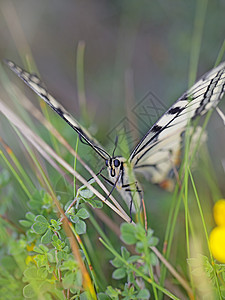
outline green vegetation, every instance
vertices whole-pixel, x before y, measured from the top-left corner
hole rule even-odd
[[[129,209],[120,209],[116,200],[124,206],[117,191],[113,191],[113,197],[106,198],[111,188],[94,175],[102,168],[102,162],[91,153],[90,148],[80,142],[75,132],[41,102],[41,113],[17,86],[9,80],[3,67],[0,70],[1,88],[0,101],[1,123],[4,133],[0,141],[0,299],[30,299],[34,300],[67,299],[97,299],[101,300],[136,299],[225,299],[225,265],[220,263],[225,261],[220,245],[215,236],[213,241],[216,251],[212,252],[212,238],[209,233],[215,226],[213,216],[213,205],[218,200],[224,198],[224,180],[219,179],[221,173],[214,166],[205,144],[196,146],[190,158],[190,141],[187,135],[181,166],[173,195],[143,181],[144,198],[146,208],[130,222]],[[118,51],[115,66],[115,75],[124,67],[127,71],[131,64],[131,52],[127,51],[124,62],[120,55],[126,30],[130,29],[128,48],[135,44],[135,34],[143,17],[143,28],[149,20],[149,13],[153,25],[166,21],[165,15],[169,13],[169,4],[161,4],[164,15],[157,12],[157,2],[141,6],[134,1],[115,1],[114,9],[121,9],[120,22],[121,30],[118,39]],[[190,57],[189,85],[195,81],[201,46],[205,42],[204,27],[208,34],[211,27],[205,23],[211,10],[206,8],[219,5],[200,0],[189,4],[193,7],[192,34],[184,40],[182,28],[176,36],[175,28],[171,37],[171,53],[176,45],[181,44]],[[79,41],[77,49],[77,67],[78,97],[81,114],[81,121],[91,133],[97,131],[89,114],[86,87],[84,83],[86,61],[85,42]],[[28,46],[20,36],[15,42],[26,69],[35,70],[35,64]],[[125,87],[120,83],[122,76],[117,78],[112,86],[115,105],[120,104],[121,95],[127,89],[129,94],[133,87],[127,72]],[[225,215],[217,211],[215,220],[220,230],[220,241],[223,241]],[[214,50],[216,64],[220,62],[224,55],[225,42],[220,40],[221,49]],[[96,80],[103,78],[102,90],[106,89],[108,83],[111,79],[110,73],[101,74],[96,72]],[[121,142],[123,152],[127,153],[128,141]],[[207,58],[209,53],[205,49],[201,54]],[[162,57],[156,51],[159,65]],[[102,128],[97,134],[107,135]],[[118,108],[110,104],[113,110],[118,112]],[[174,96],[174,85],[169,92]],[[209,118],[210,113],[205,119],[204,128]],[[127,107],[134,108],[129,101]],[[186,25],[181,19],[179,24]],[[220,205],[225,206],[223,200]],[[135,126],[139,125],[136,119]]]

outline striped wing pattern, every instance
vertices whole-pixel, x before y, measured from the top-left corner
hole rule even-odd
[[[86,129],[75,120],[72,116],[62,105],[57,102],[53,96],[49,94],[49,93],[44,86],[41,80],[35,74],[31,74],[27,72],[21,68],[11,61],[5,59],[5,61],[12,71],[14,72],[36,93],[63,119],[77,132],[81,141],[86,143],[90,146],[104,159],[108,159],[109,155],[102,147],[97,140],[92,137]]]
[[[170,173],[180,162],[180,158],[182,135],[186,129],[189,121],[198,116],[203,115],[216,106],[224,95],[225,89],[225,61],[204,75],[186,92],[172,105],[169,109],[152,127],[145,135],[131,153],[129,160],[119,156],[111,157],[93,137],[89,134],[87,130],[80,125],[48,92],[43,85],[40,79],[35,74],[30,74],[12,62],[7,60],[6,62],[8,66],[56,112],[77,132],[81,140],[90,146],[105,160],[108,171],[109,178],[109,182],[116,186],[131,210],[132,200],[132,192],[141,192],[134,173],[138,172],[144,174],[147,179],[154,183],[159,184],[163,187],[163,182],[167,180]],[[133,174],[131,183],[129,173],[129,169],[133,169],[132,174]]]
[[[178,164],[180,159],[180,151],[182,138],[181,135],[185,130],[189,121],[198,116],[203,115],[209,111],[212,108],[216,107],[223,96],[225,91],[225,61],[217,67],[213,69],[201,77],[188,91],[184,93],[152,127],[146,134],[132,152],[130,156],[130,161],[133,165],[135,171],[142,173],[150,180],[154,183],[160,183],[165,180],[172,168]]]

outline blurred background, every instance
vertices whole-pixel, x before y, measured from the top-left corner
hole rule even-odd
[[[6,1],[0,0],[0,57],[11,59],[21,65],[20,55],[27,55],[27,45],[29,46],[39,70],[45,82],[54,95],[77,113],[73,107],[77,106],[76,91],[76,68],[75,64],[78,41],[84,41],[86,45],[85,54],[85,85],[90,113],[95,115],[95,123],[100,121],[113,124],[116,120],[124,116],[125,80],[126,72],[130,70],[133,74],[133,86],[135,94],[135,101],[140,100],[148,91],[152,91],[167,105],[172,104],[188,86],[191,49],[193,42],[193,34],[203,20],[203,26],[198,65],[198,74],[201,74],[213,67],[224,38],[225,30],[225,0],[208,1],[207,11],[204,19],[204,11],[199,15],[197,25],[195,19],[199,4],[194,1],[141,1],[126,0],[114,1],[87,1],[57,1],[14,0]],[[204,8],[203,4],[200,11]]]
[[[173,0],[169,1],[121,0],[110,1],[102,0],[72,0],[65,1],[31,0],[0,0],[0,59],[7,58],[14,61],[21,66],[26,56],[32,55],[43,80],[51,92],[78,120],[82,120],[77,91],[76,60],[78,42],[84,41],[85,45],[84,64],[84,72],[87,115],[90,129],[107,149],[112,149],[113,136],[110,140],[112,130],[121,124],[124,120],[133,125],[135,129],[134,135],[138,139],[152,124],[188,87],[189,83],[194,80],[190,76],[190,71],[201,75],[214,66],[225,37],[225,0],[203,1],[183,1]],[[214,166],[218,170],[216,177],[222,189],[224,188],[224,170],[221,163],[224,158],[225,136],[223,123],[215,112],[208,125],[208,145]],[[156,224],[160,205],[162,214],[168,211],[169,201],[162,206],[163,194],[168,198],[168,194],[150,185],[149,204],[152,215],[156,214]],[[143,98],[149,92],[148,99],[153,100],[156,106],[143,105],[149,117],[146,124],[143,114],[137,109]],[[2,127],[1,132],[3,137],[9,139],[8,130]],[[14,82],[19,82],[13,75],[7,72]],[[11,143],[16,149],[16,141],[7,141]],[[71,142],[73,147],[76,141],[76,137]],[[60,129],[64,132],[64,124]],[[225,106],[221,103],[222,111]],[[162,220],[158,219],[161,227]]]

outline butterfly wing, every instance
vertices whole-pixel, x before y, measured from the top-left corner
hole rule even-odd
[[[35,74],[31,74],[27,72],[18,66],[14,62],[7,60],[5,60],[6,63],[15,74],[19,77],[37,94],[64,120],[77,132],[81,141],[84,142],[93,148],[96,152],[99,155],[105,160],[109,158],[108,154],[97,141],[89,134],[87,130],[74,119],[62,105],[57,102],[53,96],[48,93],[41,80]]]
[[[217,67],[213,69],[204,75],[186,92],[182,95],[152,127],[141,140],[132,152],[130,156],[130,161],[133,165],[135,171],[143,174],[154,183],[162,183],[166,178],[173,167],[179,165],[182,134],[185,130],[189,121],[200,115],[204,115],[206,113],[212,108],[216,107],[223,96],[225,91],[225,61]]]

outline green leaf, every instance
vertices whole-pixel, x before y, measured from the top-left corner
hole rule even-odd
[[[90,217],[88,216],[90,216],[88,212],[85,208],[81,208],[76,214],[76,216],[82,219],[86,219]]]
[[[134,291],[134,287],[132,284],[131,286],[126,283],[124,288],[124,292],[123,290],[122,295],[126,297],[122,298],[128,300],[133,299],[137,299],[135,295],[136,293],[135,289]]]
[[[51,221],[51,226],[53,229],[53,231],[59,231],[61,228],[61,224],[63,223],[59,220],[56,221],[55,219],[51,219],[50,223]]]
[[[114,289],[112,286],[108,286],[106,292],[107,296],[108,294],[110,298],[111,296],[111,299],[116,299],[116,300],[120,298],[118,297],[121,293],[122,292],[118,289]]]
[[[28,227],[26,228],[32,227],[30,226],[34,223],[27,220],[19,220],[19,223],[24,227]]]
[[[36,246],[33,248],[33,251],[38,253],[43,254],[44,253],[43,250]]]
[[[44,267],[48,269],[49,270],[48,260],[47,256],[42,254],[37,254],[39,255],[36,255],[34,259],[36,263],[38,268]]]
[[[116,268],[119,268],[123,266],[124,264],[120,259],[116,257],[117,258],[115,258],[109,262]]]
[[[71,222],[76,223],[79,221],[79,217],[75,215],[74,216],[70,216],[70,218]]]
[[[138,293],[137,298],[138,299],[149,299],[150,297],[150,293],[147,289],[143,289]]]
[[[33,229],[35,233],[40,234],[46,233],[44,232],[46,231],[48,227],[46,225],[39,222],[37,222],[32,225],[32,229]]]
[[[84,221],[80,220],[75,224],[75,229],[78,235],[79,233],[79,235],[82,234],[86,233],[86,223]]]
[[[146,239],[146,234],[145,229],[141,224],[137,224],[137,226],[135,228],[135,235],[137,240],[141,240],[142,241],[144,239]],[[148,232],[149,234],[149,231]]]
[[[121,251],[122,257],[126,260],[130,257],[130,253],[129,252],[125,247],[121,247]]]
[[[53,235],[52,238],[52,244],[57,250],[61,251],[65,246],[65,242],[61,241],[56,235]]]
[[[50,243],[51,242],[53,233],[52,232],[50,228],[46,231],[46,233],[42,236],[41,241],[41,243],[46,244]]]
[[[126,270],[124,268],[120,268],[116,270],[115,270],[112,275],[112,278],[118,280],[124,278],[126,275]]]
[[[135,236],[135,226],[131,225],[133,224],[123,223],[121,226],[121,232],[123,241],[129,245],[134,244],[138,241],[137,240]]]
[[[84,201],[88,203],[94,208],[99,208],[99,209],[103,207],[103,202],[102,201],[97,199],[93,199],[89,200],[90,199],[84,199]]]
[[[24,297],[29,299],[30,298],[34,299],[36,295],[35,291],[33,290],[35,289],[33,289],[31,284],[26,285],[23,289],[23,293]]]
[[[134,256],[130,256],[127,260],[128,263],[132,263],[137,262],[140,258],[140,256],[136,255],[132,255]]]
[[[39,215],[35,218],[35,222],[32,227],[32,228],[36,233],[41,234],[42,234],[48,229],[49,225],[48,221],[47,220],[44,216],[40,215]]]
[[[80,196],[86,199],[89,199],[94,195],[93,192],[86,188],[87,189],[81,190],[79,192]]]
[[[44,253],[48,253],[49,249],[45,246],[42,244],[40,244],[39,247],[34,246],[36,247],[34,247],[34,251],[42,254]]]
[[[33,222],[34,222],[35,218],[35,215],[31,212],[27,212],[25,216],[27,220],[29,220]]]
[[[40,215],[38,215],[37,217],[36,215],[35,222],[39,222],[43,224],[49,225],[48,221],[47,220],[44,216]]]
[[[98,300],[111,300],[111,298],[107,295],[103,293],[98,293],[97,296]]]

